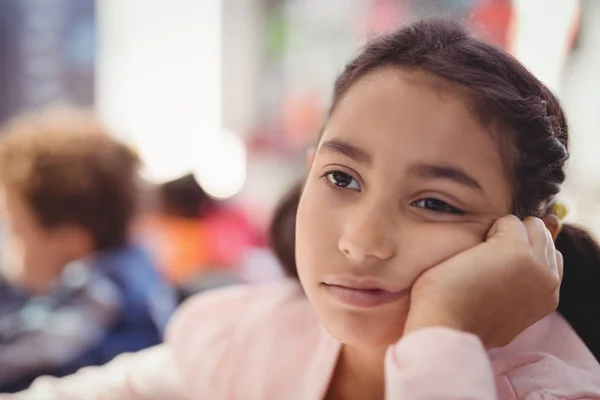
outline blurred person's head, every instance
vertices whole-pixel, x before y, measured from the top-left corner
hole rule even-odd
[[[55,279],[69,262],[81,259],[98,252],[119,248],[127,243],[130,222],[135,212],[137,197],[137,157],[129,148],[111,138],[91,113],[75,109],[53,108],[41,113],[20,117],[9,123],[0,133],[0,186],[3,219],[7,229],[8,249],[11,262],[9,267],[11,277],[17,284],[34,291],[42,290]]]
[[[600,249],[585,231],[560,222],[552,211],[565,176],[564,168],[568,157],[568,125],[557,97],[511,55],[471,37],[459,25],[446,21],[420,21],[370,42],[336,80],[332,105],[304,182],[293,189],[276,213],[272,229],[273,246],[290,275],[297,276],[324,326],[340,342],[361,348],[384,348],[401,338],[410,304],[410,288],[424,271],[458,253],[483,242],[494,221],[507,214],[541,217],[556,240],[556,246],[564,255],[565,268],[559,309],[595,354],[600,358],[600,297],[596,289],[600,281]],[[365,289],[373,289],[372,296],[360,296],[343,286],[360,285]]]
[[[217,206],[218,202],[209,196],[198,183],[192,173],[161,185],[158,189],[161,205],[161,209],[164,214],[168,216],[193,219],[203,217]]]

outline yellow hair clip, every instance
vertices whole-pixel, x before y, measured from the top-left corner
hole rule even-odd
[[[568,214],[568,210],[567,206],[563,203],[559,202],[554,202],[556,203],[553,203],[550,210],[551,214],[556,216],[560,221],[562,221],[566,218]]]

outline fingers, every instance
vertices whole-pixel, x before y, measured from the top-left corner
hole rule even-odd
[[[517,240],[524,241],[525,243],[529,243],[529,236],[525,226],[519,219],[519,218],[513,215],[508,215],[498,219],[492,226],[488,232],[486,240],[496,236],[506,236],[511,237]]]
[[[563,258],[561,253],[556,250],[553,238],[551,233],[546,227],[543,221],[534,217],[525,219],[524,223],[527,229],[530,243],[537,257],[544,261],[544,265],[551,271],[553,275],[557,277],[559,284],[562,280],[563,272]]]
[[[557,254],[558,252],[555,247],[554,242],[552,235],[548,229],[546,229],[546,237],[547,235],[546,244],[546,261],[550,269],[560,278],[560,274],[558,271],[558,258]]]
[[[554,293],[554,310],[557,308],[560,302],[560,291],[562,282],[563,274],[563,269],[564,263],[562,253],[558,251],[555,251],[555,259],[556,271],[558,275],[558,284]]]
[[[533,253],[538,260],[543,261],[544,266],[557,275],[560,281],[562,281],[563,271],[563,258],[561,253],[556,250],[551,232],[547,228],[545,224],[541,219],[533,217],[529,217],[522,221],[514,215],[508,215],[497,220],[490,229],[487,236],[487,240],[493,237],[509,237],[513,239],[527,244],[533,249]]]
[[[544,265],[562,280],[563,266],[562,254],[556,250],[552,236],[545,224],[541,219],[533,217],[529,217],[522,221],[514,215],[508,215],[497,220],[488,233],[488,239],[494,237],[508,237],[526,244],[532,248],[533,253],[538,260],[543,261]]]
[[[557,269],[558,271],[559,281],[562,282],[563,277],[564,265],[564,261],[562,253],[556,249],[555,253]]]
[[[555,258],[553,253],[551,257],[547,257],[549,245],[552,241],[551,236],[545,225],[541,219],[533,217],[528,217],[522,222],[525,226],[530,244],[536,254],[545,256],[547,260]]]

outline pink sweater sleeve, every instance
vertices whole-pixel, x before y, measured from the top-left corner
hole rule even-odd
[[[0,400],[78,400],[82,399],[91,400],[181,400],[186,399],[178,392],[181,387],[178,374],[172,360],[172,355],[169,348],[164,345],[160,345],[137,353],[121,355],[103,367],[87,367],[70,376],[62,378],[44,377],[38,378],[29,389],[14,395],[0,395]]]
[[[385,359],[386,373],[386,400],[435,399],[462,399],[493,400],[497,398],[492,368],[484,347],[478,338],[472,335],[440,327],[420,330],[409,334],[389,349]]]

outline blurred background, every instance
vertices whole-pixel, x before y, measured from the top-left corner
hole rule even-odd
[[[153,256],[163,277],[178,288],[182,297],[201,290],[240,281],[262,281],[282,275],[267,247],[267,230],[273,208],[283,193],[304,173],[306,153],[321,126],[336,75],[367,39],[420,16],[451,16],[470,28],[476,35],[510,51],[558,93],[566,109],[572,129],[572,159],[564,195],[572,219],[600,234],[600,159],[596,150],[600,145],[600,13],[600,0],[170,0],[4,0],[0,1],[0,124],[25,111],[36,111],[50,104],[63,103],[92,108],[115,137],[126,142],[143,159],[143,195],[141,212],[135,223],[135,234]]]
[[[278,267],[266,249],[266,233],[271,213],[282,193],[303,173],[305,152],[312,143],[323,120],[334,78],[366,39],[422,15],[451,16],[468,26],[475,34],[511,51],[559,94],[567,110],[573,133],[573,155],[564,195],[574,219],[598,232],[600,225],[600,160],[595,151],[600,142],[600,25],[594,23],[600,16],[600,2],[579,0],[175,0],[168,5],[161,0],[3,0],[0,7],[0,124],[20,113],[60,102],[93,108],[112,133],[135,149],[144,163],[143,174],[146,184],[143,211],[136,226],[139,237],[152,251],[165,275],[177,285],[211,285],[233,280],[260,280],[279,275]]]

